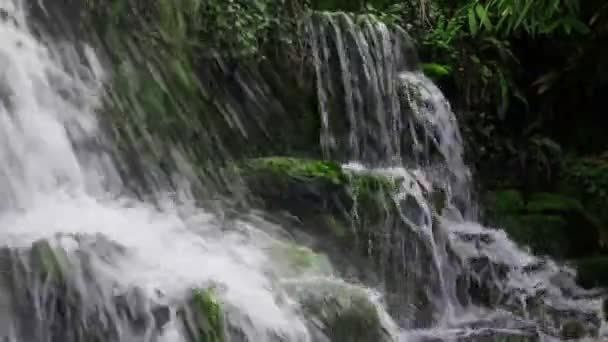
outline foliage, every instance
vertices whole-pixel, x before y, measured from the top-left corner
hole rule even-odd
[[[469,151],[481,172],[494,175],[502,170],[498,165],[506,163],[516,173],[505,174],[505,178],[515,175],[515,182],[532,187],[531,192],[555,182],[562,164],[561,157],[565,151],[560,145],[565,145],[571,151],[595,151],[608,143],[596,122],[602,119],[601,110],[593,103],[599,101],[608,83],[608,50],[603,42],[608,32],[608,5],[600,1],[556,0],[552,1],[478,0],[445,1],[434,0],[429,6],[427,20],[412,29],[419,41],[425,72],[438,81],[463,119]],[[447,67],[451,72],[438,72],[436,65]],[[572,125],[572,115],[578,112],[577,125]]]
[[[608,203],[608,161],[602,158],[585,158],[579,159],[569,160],[565,168],[565,176],[569,182],[573,183],[573,187],[586,196],[593,197],[598,201]]]
[[[525,198],[519,191],[511,189],[493,191],[487,195],[485,201],[487,209],[486,217],[492,225],[496,225],[505,229],[512,239],[531,248],[536,253],[548,254],[555,257],[566,258],[592,255],[602,249],[603,229],[576,198],[554,193],[533,193]]]
[[[608,161],[605,156],[594,156],[596,157],[576,158],[568,158],[564,164],[559,190],[563,192],[579,199],[587,209],[594,213],[597,218],[604,226],[608,226],[608,214],[605,209],[608,204]],[[608,242],[608,231],[604,233],[603,240]]]
[[[423,63],[422,68],[423,72],[428,76],[434,79],[438,79],[449,76],[451,72],[451,67],[447,65],[443,65],[434,63]]]

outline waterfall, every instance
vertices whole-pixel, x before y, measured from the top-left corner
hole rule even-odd
[[[234,222],[234,228],[226,231],[218,218],[203,210],[195,208],[185,198],[178,205],[166,193],[166,202],[152,204],[120,196],[121,183],[110,157],[101,146],[104,140],[95,113],[99,106],[104,75],[92,49],[88,47],[85,61],[74,58],[69,50],[43,44],[29,31],[25,6],[22,1],[2,1],[0,5],[0,61],[0,99],[1,161],[0,189],[4,195],[0,214],[2,250],[1,313],[0,336],[9,341],[188,341],[188,336],[181,318],[193,289],[215,288],[239,336],[248,341],[310,341],[311,337],[303,319],[277,284],[277,275],[272,275],[273,265],[266,250],[280,248],[287,243],[269,233],[272,225],[259,221],[256,226],[244,221]]]
[[[229,341],[249,342],[496,341],[559,341],[565,325],[575,322],[589,339],[602,338],[601,295],[576,287],[571,270],[521,250],[501,231],[474,223],[476,210],[471,199],[471,175],[463,160],[463,147],[456,117],[438,88],[418,70],[412,41],[404,30],[390,27],[370,17],[354,18],[345,14],[314,14],[306,27],[312,58],[320,127],[318,140],[323,157],[342,161],[349,175],[370,174],[398,180],[399,187],[385,208],[397,208],[373,237],[381,240],[382,250],[369,253],[379,261],[368,269],[380,279],[372,283],[346,276],[329,251],[312,250],[291,233],[297,225],[275,213],[246,210],[235,216],[201,207],[190,192],[160,185],[153,189],[155,202],[128,195],[125,176],[109,147],[113,143],[101,125],[105,83],[109,82],[108,70],[99,60],[96,47],[86,45],[80,52],[72,42],[44,41],[33,32],[25,0],[0,0],[0,190],[3,195],[0,211],[0,338],[13,342],[156,341],[160,342]],[[235,77],[238,85],[225,88],[226,97],[234,101],[231,91],[237,88],[255,99],[255,110],[272,100],[272,90],[259,84],[260,80]],[[223,104],[233,117],[245,116],[247,108]],[[347,255],[344,263],[356,269],[360,266]],[[365,208],[354,202],[353,217]],[[364,224],[354,222],[352,230],[365,229]],[[432,201],[432,195],[442,193],[444,200]]]

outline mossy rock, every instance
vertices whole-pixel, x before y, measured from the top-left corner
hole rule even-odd
[[[392,197],[398,190],[401,184],[398,179],[380,175],[371,172],[346,170],[335,162],[284,157],[268,157],[248,160],[240,166],[241,173],[254,196],[261,199],[266,209],[275,210],[285,210],[306,222],[308,226],[319,227],[339,239],[352,239],[352,231],[351,227],[354,219],[368,222],[379,222],[394,203]]]
[[[178,312],[183,322],[191,342],[223,342],[226,340],[225,325],[225,317],[220,303],[217,297],[211,288],[209,289],[196,289],[192,291],[190,299],[186,307]]]
[[[387,296],[387,309],[399,320],[416,320],[430,324],[436,319],[431,312],[436,312],[435,303],[431,298],[438,287],[419,287],[420,283],[438,284],[435,278],[438,273],[435,263],[429,262],[434,257],[425,237],[420,234],[420,229],[434,229],[432,213],[426,205],[432,194],[414,175],[377,173],[354,167],[342,167],[334,162],[304,159],[273,157],[249,160],[240,167],[243,179],[251,191],[254,204],[271,213],[272,219],[283,220],[278,222],[296,237],[301,236],[316,251],[323,251],[331,261],[336,273],[347,279],[355,278],[364,283],[382,287]],[[409,272],[395,272],[394,269],[407,269]],[[420,195],[424,196],[423,201],[418,200]]]
[[[529,195],[526,200],[518,190],[508,189],[492,192],[486,199],[488,217],[491,222],[504,228],[514,240],[521,244],[528,246],[536,253],[549,255],[562,258],[574,258],[593,254],[601,250],[600,237],[601,227],[595,219],[588,213],[580,202],[574,198],[554,193],[537,193]]]
[[[386,342],[393,340],[384,325],[377,306],[372,301],[368,292],[363,288],[332,280],[318,280],[291,285],[287,289],[300,304],[303,313],[313,325],[332,341],[365,342]]]

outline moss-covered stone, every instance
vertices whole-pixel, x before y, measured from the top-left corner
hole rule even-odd
[[[291,285],[288,289],[300,304],[304,315],[310,320],[332,341],[367,342],[387,342],[392,340],[384,326],[377,306],[373,303],[365,289],[344,283],[329,281],[313,281],[306,283]]]
[[[346,278],[356,278],[363,282],[381,286],[387,295],[387,308],[397,319],[433,323],[436,302],[431,299],[441,290],[436,286],[420,287],[419,283],[438,284],[436,264],[426,237],[420,234],[420,229],[432,229],[433,219],[425,203],[421,203],[420,194],[429,202],[431,195],[414,175],[373,172],[357,167],[344,167],[332,162],[304,159],[273,157],[250,160],[240,167],[240,172],[252,195],[255,204],[262,207],[276,219],[285,218],[280,223],[296,236],[304,236],[314,249],[326,253],[337,273]]]
[[[336,163],[327,161],[281,157],[270,157],[249,160],[240,166],[241,173],[254,196],[262,200],[267,209],[286,210],[306,222],[307,226],[319,228],[341,240],[352,239],[352,225],[354,219],[367,222],[379,222],[393,204],[392,196],[399,190],[400,180],[370,172],[346,170]]]
[[[531,248],[534,252],[564,258],[580,257],[598,252],[601,248],[599,236],[602,228],[593,217],[589,214],[578,200],[567,196],[551,193],[537,193],[529,195],[526,200],[517,190],[508,189],[491,193],[486,200],[488,217],[491,222],[505,228],[514,240]]]
[[[223,311],[220,303],[212,289],[194,289],[192,293],[188,306],[183,310],[179,314],[182,318],[191,342],[225,342],[225,320]]]

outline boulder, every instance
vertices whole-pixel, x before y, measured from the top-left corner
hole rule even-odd
[[[308,319],[311,325],[311,331],[316,331],[331,341],[368,342],[388,342],[394,340],[381,315],[379,307],[373,302],[370,290],[333,280],[316,280],[291,284],[287,289],[299,303],[302,312]],[[323,340],[321,337],[316,340]]]
[[[254,202],[273,213],[286,212],[297,219],[297,225],[292,221],[284,225],[292,230],[294,236],[303,232],[313,237],[311,243],[313,250],[325,252],[340,275],[348,279],[355,278],[367,284],[383,288],[390,312],[399,322],[412,327],[429,327],[439,319],[444,304],[436,299],[442,297],[439,264],[433,251],[435,242],[432,237],[441,231],[433,228],[438,222],[433,219],[433,212],[429,205],[432,194],[416,177],[406,172],[402,174],[381,173],[353,167],[346,168],[336,163],[327,161],[279,157],[251,159],[239,166],[242,177],[250,190]],[[429,284],[422,288],[419,284]]]

